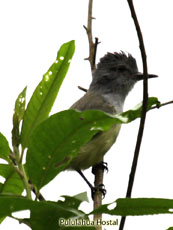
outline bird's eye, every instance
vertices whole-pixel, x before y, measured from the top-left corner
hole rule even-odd
[[[118,67],[118,70],[122,72],[126,70],[126,67],[123,65],[122,65]]]
[[[111,67],[110,70],[113,71],[117,71],[117,67]]]

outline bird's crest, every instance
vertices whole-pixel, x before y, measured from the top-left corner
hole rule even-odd
[[[97,69],[109,68],[108,69],[114,66],[123,65],[121,64],[126,65],[132,69],[137,69],[137,64],[135,58],[133,58],[131,54],[126,55],[122,50],[119,54],[118,52],[110,53],[108,52],[106,55],[101,58],[99,64],[98,62]]]

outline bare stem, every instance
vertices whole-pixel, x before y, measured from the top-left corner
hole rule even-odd
[[[131,196],[132,191],[134,182],[135,175],[138,161],[141,143],[143,135],[144,128],[146,116],[147,109],[148,95],[148,79],[147,74],[148,76],[147,69],[147,60],[144,43],[142,34],[139,23],[137,17],[134,7],[133,2],[133,0],[127,0],[135,26],[138,37],[141,54],[143,65],[144,80],[143,83],[143,104],[141,118],[138,132],[136,144],[135,148],[133,161],[132,164],[131,171],[129,176],[129,180],[127,190],[126,197],[130,198]],[[122,217],[119,230],[123,230],[126,218],[127,217]]]
[[[95,69],[95,64],[97,49],[97,47],[99,43],[99,39],[97,38],[95,38],[95,42],[93,42],[92,27],[92,20],[94,19],[92,15],[93,1],[94,0],[89,0],[88,11],[88,19],[87,28],[85,25],[84,27],[87,33],[89,44],[89,57],[85,60],[88,60],[89,61],[92,73]],[[101,184],[103,184],[103,178],[104,170],[103,170],[98,167],[95,171],[95,180],[94,185],[97,186]],[[94,209],[98,208],[102,203],[102,192],[98,190],[97,190],[93,198],[94,205]],[[102,214],[95,214],[94,216],[94,220],[102,219]],[[101,224],[99,227],[99,224],[96,228],[97,230],[101,230],[102,229]],[[85,91],[81,86],[80,89]]]
[[[96,167],[94,171],[95,177],[94,186],[97,187],[102,184],[103,184],[104,169],[100,167]],[[94,204],[94,209],[96,209],[102,205],[102,195],[103,195],[101,191],[98,188],[95,193],[93,198]],[[97,220],[101,220],[102,218],[102,214],[100,213],[96,214],[94,214],[94,218],[95,224]],[[97,230],[101,230],[102,228],[102,226],[101,225],[97,225],[96,228]]]
[[[30,185],[29,185],[27,176],[23,165],[20,161],[20,156],[18,147],[15,147],[14,145],[14,151],[13,155],[15,156],[15,162],[17,166],[16,169],[17,172],[21,178],[23,182],[24,186],[26,190],[27,197],[28,199],[32,199]]]
[[[154,106],[149,110],[153,109],[157,109],[156,108],[160,109],[158,108],[171,104],[173,104],[173,100],[166,102],[156,106]]]
[[[87,33],[89,45],[89,57],[85,59],[89,61],[92,73],[95,69],[95,63],[97,47],[99,43],[98,38],[95,38],[95,42],[93,42],[92,27],[92,20],[96,18],[93,18],[92,16],[93,0],[89,0],[88,11],[88,17],[87,28],[85,25],[84,27]]]

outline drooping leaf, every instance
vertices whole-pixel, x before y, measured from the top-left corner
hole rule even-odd
[[[64,225],[60,225],[60,219],[63,219],[62,218],[67,220],[71,218],[86,218],[83,212],[76,208],[64,205],[65,201],[61,203],[45,201],[40,202],[34,201],[27,199],[28,198],[14,196],[0,195],[0,218],[5,216],[9,216],[13,215],[14,212],[22,210],[30,210],[31,215],[29,219],[25,219],[21,222],[23,222],[29,226],[30,226],[32,230],[56,230],[69,229],[64,227]],[[81,226],[80,229],[86,229]],[[95,229],[96,228],[91,228],[91,230]]]
[[[127,118],[127,123],[128,123],[141,116],[142,108],[142,102],[141,102],[132,109],[122,113],[121,115],[120,113],[120,117],[123,116],[121,117]],[[155,97],[150,97],[149,99],[148,97],[147,111],[149,111],[152,107],[154,105],[159,106],[160,104],[159,100]]]
[[[24,113],[25,111],[26,95],[26,91],[27,87],[24,88],[24,89],[19,95],[16,100],[15,105],[13,117],[13,121],[12,138],[12,142],[13,146],[17,146],[17,148],[20,143],[20,140],[19,125],[21,121],[23,118]]]
[[[26,110],[24,115],[22,128],[21,139],[22,145],[24,149],[27,146],[30,136],[33,131],[38,124],[48,117],[50,111],[57,96],[58,92],[67,72],[75,49],[74,41],[70,41],[70,42],[63,44],[58,52],[56,60],[49,69],[44,75],[43,78],[36,88],[29,102]]]
[[[103,213],[113,215],[129,216],[140,215],[146,215],[163,214],[170,213],[168,214],[173,214],[173,200],[169,199],[149,198],[120,198],[122,199],[118,199],[114,202],[110,204],[106,204],[101,206],[96,210],[91,213]],[[117,205],[116,206],[116,207],[112,209],[108,207],[113,204]]]
[[[0,174],[5,180],[4,184],[1,184],[0,189],[0,193],[3,194],[14,194],[19,195],[23,192],[24,188],[24,187],[23,183],[21,179],[17,173],[10,165],[4,164],[0,164]]]
[[[5,159],[3,160],[9,161],[9,157],[10,151],[9,145],[7,139],[2,135],[4,134],[0,133],[0,158]]]
[[[39,189],[49,182],[51,180],[61,171],[66,167],[70,160],[76,156],[81,146],[88,142],[97,132],[101,131],[105,131],[109,129],[112,125],[122,123],[127,123],[135,119],[140,116],[141,107],[136,108],[113,117],[103,112],[99,111],[87,111],[81,112],[70,110],[63,111],[53,115],[39,125],[34,131],[30,139],[28,147],[26,162],[26,167],[29,177],[34,185]],[[157,99],[152,100],[149,109],[159,101]]]

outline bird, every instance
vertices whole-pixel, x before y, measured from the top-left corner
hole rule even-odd
[[[99,110],[111,115],[115,115],[123,112],[123,108],[125,100],[128,94],[132,89],[137,82],[144,79],[144,75],[138,71],[137,64],[135,58],[130,54],[122,51],[120,52],[108,53],[102,57],[97,65],[93,75],[92,81],[85,95],[72,105],[71,108],[78,111],[93,110]],[[67,168],[67,170],[75,170],[81,174],[81,171],[98,164],[102,161],[103,157],[108,151],[116,141],[118,135],[121,127],[120,123],[112,126],[109,130],[105,132],[101,131],[94,136],[88,143],[81,147],[76,157],[72,159],[70,163]],[[148,78],[158,77],[156,76],[158,75],[148,74]]]

